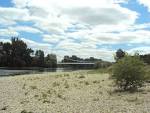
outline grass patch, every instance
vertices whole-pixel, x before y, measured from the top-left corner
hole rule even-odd
[[[94,80],[93,83],[96,84],[101,82],[98,80]]]
[[[71,75],[67,74],[64,74],[64,77],[69,77]]]
[[[136,97],[132,98],[126,100],[129,102],[135,102],[139,99]]]
[[[35,89],[37,89],[37,86],[30,86],[30,88],[34,90]]]
[[[86,77],[84,75],[80,75],[78,78],[81,79]]]
[[[69,88],[69,85],[67,81],[66,80],[64,84],[65,88]]]
[[[43,103],[50,103],[50,101],[48,100],[43,100]]]
[[[84,85],[89,85],[91,84],[87,81],[83,82],[86,84]]]
[[[60,86],[60,83],[56,82],[55,82],[51,85],[54,87]]]
[[[42,98],[45,99],[49,96],[45,93],[42,93]]]
[[[5,106],[0,110],[7,110],[7,106]]]
[[[40,96],[38,95],[34,95],[35,98],[38,98]]]
[[[58,93],[57,96],[59,98],[63,100],[67,100],[66,99],[62,94]]]
[[[94,98],[93,101],[99,101],[101,99],[97,98]]]
[[[34,113],[30,111],[30,112],[25,111],[27,110],[22,110],[21,113]]]
[[[20,104],[30,103],[28,102],[30,101],[25,100],[23,101],[21,101]]]
[[[26,85],[25,82],[22,88],[23,89],[25,89]]]
[[[101,74],[108,73],[112,73],[113,66],[109,66],[111,67],[104,68],[94,69],[90,71],[88,71],[88,74],[94,74],[103,73]]]

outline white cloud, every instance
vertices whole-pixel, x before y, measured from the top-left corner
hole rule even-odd
[[[63,9],[65,10],[63,11],[66,15],[67,13],[71,19],[75,19],[77,21],[90,25],[102,25],[106,24],[110,25],[127,24],[134,24],[134,23],[137,18],[138,14],[136,12],[129,10],[125,8],[123,8],[117,5],[118,6],[104,7],[97,8],[83,7],[79,7],[67,9]]]
[[[86,24],[90,25],[88,26],[95,25],[106,25],[106,24],[110,25],[123,24],[123,25],[130,24],[134,24],[135,20],[137,19],[138,15],[137,13],[126,8],[121,7],[118,3],[126,2],[129,0],[87,0],[79,0],[81,1],[73,0],[62,0],[61,2],[58,0],[43,0],[45,1],[37,0],[13,0],[13,2],[17,8],[23,8],[27,10],[28,10],[28,15],[23,18],[27,21],[31,21],[35,23],[35,26],[48,32],[50,32],[56,34],[62,34],[69,27],[70,27],[72,23],[80,23],[81,25]],[[18,9],[21,10],[23,9]]]
[[[22,39],[25,43],[26,42],[30,49],[31,48],[34,50],[43,50],[45,53],[45,55],[48,55],[46,54],[51,53],[52,47],[52,45],[47,43],[45,43],[35,42],[35,41],[24,38],[21,38],[21,41]]]
[[[139,47],[133,48],[127,51],[131,54],[133,54],[137,52],[140,54],[149,54],[150,50],[150,47],[148,46],[142,46],[144,47]]]
[[[21,31],[31,33],[42,33],[40,30],[29,26],[17,26],[15,27],[9,27],[9,29],[16,31]]]
[[[23,20],[25,16],[28,16],[28,12],[27,9],[19,9],[11,7],[9,8],[0,7],[0,18],[4,19],[8,21],[18,21]]]
[[[0,29],[0,36],[2,37],[3,36],[7,37],[18,36],[20,34],[14,30],[8,29]]]
[[[1,29],[0,34],[2,36],[12,36],[13,34],[18,35],[20,31],[28,32],[36,34],[40,33],[42,38],[43,42],[37,42],[23,38],[22,38],[28,45],[30,47],[34,49],[43,49],[46,53],[50,53],[52,50],[58,54],[65,55],[70,55],[75,54],[82,57],[94,56],[98,58],[102,58],[106,60],[113,60],[113,55],[112,57],[113,50],[97,46],[97,45],[108,44],[106,45],[117,44],[126,44],[130,45],[135,44],[150,44],[150,33],[148,30],[144,30],[145,28],[149,28],[150,23],[148,23],[137,25],[135,20],[140,17],[138,13],[127,8],[121,6],[120,3],[126,3],[129,1],[127,0],[79,0],[81,1],[75,0],[17,0],[12,0],[14,7],[8,8],[0,7],[0,22],[1,26],[8,29]],[[145,4],[145,6],[149,7],[149,2],[144,2],[147,0],[139,0],[141,4]],[[23,26],[18,24],[22,22],[28,23],[29,21],[33,25],[27,25]]]
[[[22,0],[24,1],[20,0],[12,0],[12,3],[18,8],[23,8],[27,6],[29,0]]]
[[[11,42],[10,39],[0,38],[0,42]]]
[[[150,11],[150,1],[148,0],[137,0],[138,2],[148,8],[149,13]]]
[[[65,37],[60,35],[49,35],[45,34],[47,35],[43,35],[43,41],[51,43],[56,43],[60,42],[60,41],[65,39]]]

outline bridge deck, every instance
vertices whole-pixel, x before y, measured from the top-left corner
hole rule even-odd
[[[94,65],[96,63],[56,63],[59,65]]]

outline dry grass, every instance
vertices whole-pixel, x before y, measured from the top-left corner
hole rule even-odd
[[[114,85],[112,80],[110,79],[108,74],[104,74],[92,73],[88,71],[74,71],[76,72],[62,73],[46,73],[42,75],[37,75],[10,77],[0,78],[0,113],[149,113],[150,103],[150,87],[148,83],[141,89],[137,92],[133,93],[125,92],[118,91]]]

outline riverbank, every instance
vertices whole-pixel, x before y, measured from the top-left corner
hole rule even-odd
[[[104,73],[102,74],[95,73],[91,73],[88,71],[75,71],[71,72],[61,72],[37,74],[26,75],[10,77],[0,77],[0,113],[148,113],[150,110],[150,85],[148,84],[144,87],[138,92],[134,93],[122,92],[117,92],[112,80],[109,79],[109,75]]]

